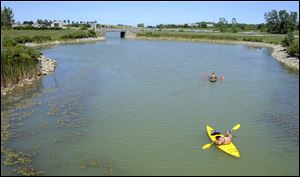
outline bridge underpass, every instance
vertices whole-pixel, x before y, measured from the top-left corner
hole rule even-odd
[[[135,31],[127,29],[96,29],[96,32],[99,32],[100,36],[104,37],[106,36],[106,32],[120,32],[120,38],[135,38],[136,36],[137,31]]]

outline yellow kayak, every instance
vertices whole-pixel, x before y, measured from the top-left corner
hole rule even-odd
[[[217,147],[226,153],[230,154],[231,155],[236,157],[240,157],[239,151],[238,150],[234,144],[232,143],[231,143],[227,145],[216,145]],[[206,125],[208,135],[211,140],[211,141],[215,141],[216,140],[215,137],[216,136],[218,135],[211,135],[212,130],[214,130],[213,128],[207,125],[207,127]],[[217,134],[220,136],[225,136],[222,134]]]

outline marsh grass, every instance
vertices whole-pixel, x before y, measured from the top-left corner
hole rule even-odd
[[[161,38],[168,38],[181,39],[185,39],[212,40],[219,40],[240,41],[261,42],[267,43],[278,44],[283,40],[284,36],[285,35],[273,35],[269,34],[253,35],[246,34],[226,33],[209,33],[189,32],[172,32],[156,31],[154,32],[141,32],[137,33],[137,37]]]
[[[38,62],[37,58],[38,58],[40,54],[37,50],[18,44],[15,46],[8,45],[3,48],[3,51],[1,47],[1,87],[4,87],[9,86],[13,84],[18,83],[22,80],[32,78],[40,74],[37,66]]]

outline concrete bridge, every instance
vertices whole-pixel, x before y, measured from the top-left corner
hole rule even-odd
[[[120,32],[120,38],[134,38],[136,37],[136,33],[140,30],[136,28],[127,28],[123,27],[125,28],[98,28],[94,31],[99,32],[100,36],[101,36],[105,37],[105,33],[108,32]]]

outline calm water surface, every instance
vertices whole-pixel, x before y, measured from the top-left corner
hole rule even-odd
[[[272,58],[269,51],[264,48],[251,48],[241,45],[228,45],[166,41],[122,40],[112,35],[105,41],[89,44],[59,45],[43,50],[43,54],[56,60],[58,64],[56,71],[24,89],[20,89],[13,94],[2,98],[1,110],[13,125],[12,132],[20,133],[18,137],[10,139],[5,146],[17,151],[28,152],[32,154],[31,166],[44,172],[44,175],[299,175],[299,74],[290,71]],[[202,151],[201,146],[210,142],[205,129],[207,124],[221,131],[232,128],[236,123],[241,123],[241,128],[234,132],[234,142],[241,154],[241,158],[237,159],[222,152],[214,146]],[[206,75],[213,71],[225,77],[224,81],[209,82]],[[13,175],[12,170],[20,165],[6,167],[1,164],[1,175]],[[27,118],[15,120],[21,114],[27,114]],[[1,163],[5,159],[1,155]]]

